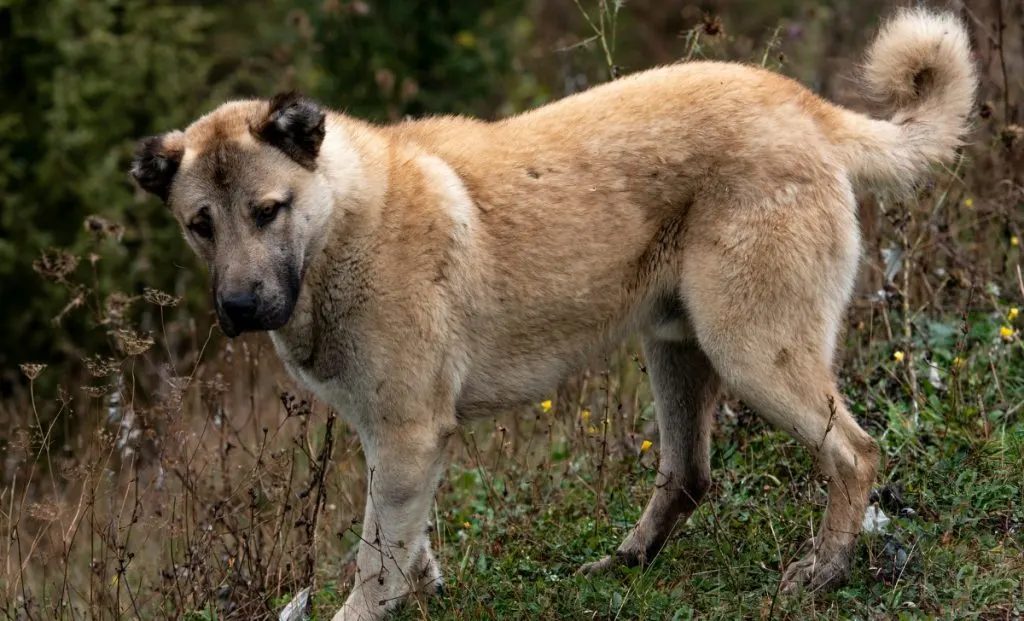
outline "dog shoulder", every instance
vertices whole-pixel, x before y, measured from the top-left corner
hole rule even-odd
[[[437,207],[451,219],[454,235],[465,236],[472,235],[475,219],[475,205],[467,187],[463,180],[447,161],[436,155],[424,152],[417,155],[414,161],[424,178]]]

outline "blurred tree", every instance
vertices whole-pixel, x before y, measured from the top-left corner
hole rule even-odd
[[[962,12],[971,29],[981,80],[979,97],[980,101],[980,126],[974,156],[994,168],[1003,179],[1012,180],[1013,185],[1001,184],[989,189],[995,195],[1010,195],[1017,204],[1024,201],[1024,157],[1024,133],[1021,109],[1024,90],[1024,0],[964,0]],[[990,152],[988,146],[999,143],[1003,148]]]
[[[131,253],[149,233],[166,238],[174,233],[164,222],[155,227],[141,226],[163,216],[157,210],[135,206],[124,168],[132,137],[178,123],[187,111],[196,109],[209,63],[195,48],[215,19],[210,12],[196,7],[134,1],[85,3],[63,0],[42,3],[31,0],[14,0],[0,4],[0,81],[5,89],[0,105],[0,202],[0,278],[4,284],[0,304],[0,366],[31,358],[53,362],[59,348],[66,350],[85,327],[77,315],[68,316],[63,330],[55,330],[50,322],[70,299],[66,293],[44,285],[31,267],[43,249],[56,245],[83,252],[81,230],[85,216],[96,211],[110,217],[127,216],[135,225],[125,239],[125,249]],[[130,268],[131,273],[149,267],[145,261]]]
[[[502,0],[485,4],[447,0],[427,3],[411,2],[375,2],[327,0],[314,2],[310,12],[318,48],[316,71],[311,81],[316,95],[354,115],[373,120],[393,120],[409,115],[460,113],[488,115],[498,109],[506,97],[503,86],[512,66],[517,43],[526,33],[521,17],[526,3],[522,0]]]

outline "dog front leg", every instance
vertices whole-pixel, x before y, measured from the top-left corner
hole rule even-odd
[[[445,464],[445,445],[451,430],[441,431],[433,424],[418,424],[410,422],[405,424],[375,425],[373,430],[360,430],[368,468],[368,491],[354,585],[350,596],[334,617],[334,621],[378,620],[410,594],[435,591],[441,588],[441,573],[431,550],[426,528],[430,507]],[[396,420],[381,416],[381,421]]]

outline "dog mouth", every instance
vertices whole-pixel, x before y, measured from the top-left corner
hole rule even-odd
[[[232,318],[221,312],[217,313],[219,325],[226,336],[233,339],[246,332],[262,332],[278,330],[286,325],[290,319],[291,311],[286,312],[279,312],[250,317],[238,317]]]

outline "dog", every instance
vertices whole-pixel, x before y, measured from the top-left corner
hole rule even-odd
[[[687,62],[636,73],[500,121],[445,116],[378,125],[340,114],[296,93],[223,104],[185,128],[140,140],[130,168],[136,183],[171,207],[188,243],[209,267],[217,319],[226,336],[266,330],[289,372],[357,429],[370,474],[354,586],[334,621],[381,618],[407,595],[435,590],[442,578],[423,526],[446,464],[446,449],[460,422],[542,400],[559,382],[631,334],[640,334],[654,397],[661,444],[657,486],[640,520],[612,555],[580,567],[584,573],[651,563],[676,525],[695,509],[710,486],[710,434],[715,406],[726,389],[809,448],[828,483],[828,504],[805,555],[784,569],[782,588],[828,588],[847,579],[879,458],[877,443],[851,418],[832,370],[840,323],[851,295],[862,251],[854,190],[864,187],[907,192],[931,166],[952,162],[966,139],[977,88],[968,35],[958,17],[917,9],[899,11],[883,24],[862,65],[865,93],[888,108],[878,119],[826,102],[793,80],[760,68],[725,62]]]

